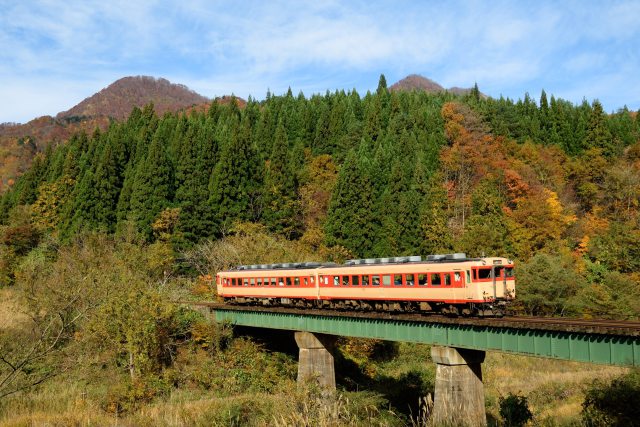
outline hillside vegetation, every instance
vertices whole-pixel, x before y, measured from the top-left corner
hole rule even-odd
[[[247,424],[403,425],[420,411],[418,398],[432,391],[433,374],[426,347],[345,340],[340,347],[341,396],[328,414],[315,389],[303,390],[291,398],[295,369],[295,356],[261,348],[252,338],[235,336],[223,325],[212,326],[205,316],[174,302],[215,298],[210,279],[218,270],[235,265],[459,252],[511,257],[516,262],[519,314],[637,319],[640,315],[640,118],[626,109],[607,115],[597,101],[575,105],[542,93],[539,101],[483,98],[476,87],[467,94],[389,91],[383,76],[375,93],[338,92],[312,96],[268,95],[266,100],[212,102],[209,108],[158,116],[152,104],[134,110],[124,122],[112,121],[105,130],[75,133],[68,141],[37,154],[32,165],[0,200],[0,337],[0,419],[12,424],[234,425]],[[550,369],[543,363],[497,355],[489,361],[488,409],[497,420],[501,396],[525,391],[540,420],[562,413],[568,423],[577,422],[585,392],[589,395],[584,417],[594,420],[611,420],[598,412],[606,404],[608,381],[622,370],[595,370],[574,364],[559,365],[558,372],[536,383],[521,377],[532,370]],[[616,393],[637,387],[637,374],[609,385]],[[506,386],[498,381],[509,374],[514,377]]]
[[[113,122],[105,132],[77,133],[67,143],[40,154],[14,188],[0,199],[0,218],[4,223],[2,284],[11,284],[14,278],[13,266],[46,235],[64,243],[85,230],[115,233],[133,227],[148,243],[166,241],[176,254],[206,239],[218,239],[233,232],[235,223],[260,223],[272,232],[297,241],[331,259],[453,252],[507,256],[518,261],[521,309],[532,314],[580,314],[594,316],[637,317],[640,256],[639,202],[640,190],[640,120],[625,109],[607,116],[597,101],[576,106],[543,94],[538,104],[527,95],[523,101],[483,99],[476,88],[466,97],[418,92],[388,92],[383,76],[377,92],[361,97],[356,93],[335,92],[306,98],[301,95],[268,96],[262,104],[251,99],[242,109],[233,101],[223,105],[214,102],[207,111],[157,116],[152,106],[134,110],[125,122]]]

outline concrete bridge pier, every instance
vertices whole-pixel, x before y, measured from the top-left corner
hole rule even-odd
[[[432,417],[434,425],[477,426],[486,426],[486,418],[481,366],[485,358],[485,351],[439,346],[432,346],[431,351],[432,360],[437,364],[436,379],[434,395],[434,405]]]
[[[316,381],[320,387],[328,391],[335,391],[336,387],[334,360],[333,354],[337,337],[336,336],[309,332],[295,332],[295,339],[299,349],[298,375],[297,380],[299,384],[309,381]]]

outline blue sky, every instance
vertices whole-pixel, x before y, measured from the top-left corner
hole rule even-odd
[[[338,89],[375,90],[381,72],[390,84],[410,74],[420,74],[447,86],[471,87],[476,81],[482,91],[490,96],[520,98],[528,91],[536,100],[542,90],[573,102],[599,99],[609,112],[626,105],[633,110],[640,110],[640,1],[374,1],[172,1],[114,0],[106,1],[0,0],[0,122],[24,122],[41,115],[52,115],[69,108],[123,76],[149,75],[184,84],[208,98],[228,94],[263,99],[268,89],[279,95],[291,87],[295,94],[302,90],[306,95]]]

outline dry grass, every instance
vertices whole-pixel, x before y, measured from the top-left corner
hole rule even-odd
[[[628,372],[627,368],[615,367],[523,356],[518,356],[501,353],[487,353],[487,358],[483,367],[485,393],[488,403],[487,411],[497,417],[499,397],[512,393],[527,397],[530,408],[537,422],[543,425],[573,425],[579,422],[585,387],[596,379],[608,380]]]
[[[19,300],[15,291],[9,288],[0,288],[0,330],[19,329],[28,323],[29,318],[22,310],[22,305]]]

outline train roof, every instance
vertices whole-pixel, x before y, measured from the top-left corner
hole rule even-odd
[[[495,259],[505,259],[496,257],[468,258],[465,253],[455,253],[451,254],[440,254],[428,255],[424,260],[422,256],[410,256],[398,257],[376,258],[353,259],[347,261],[343,264],[314,262],[287,263],[267,264],[241,265],[229,271],[282,270],[289,270],[293,269],[297,270],[308,269],[335,268],[358,266],[369,266],[391,264],[397,265],[408,264],[420,264],[451,263],[473,261],[491,260],[490,264],[493,264]],[[511,264],[512,260],[507,260],[507,264]]]

